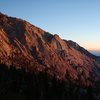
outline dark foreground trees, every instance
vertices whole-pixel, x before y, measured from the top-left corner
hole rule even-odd
[[[37,73],[33,72],[33,73],[26,72],[23,70],[16,70],[16,68],[14,67],[10,67],[9,69],[3,64],[1,64],[0,67],[0,100],[93,100],[92,90],[91,88],[85,89],[79,87],[74,85],[68,84],[62,81],[58,80],[57,81],[54,74],[54,77],[49,77],[47,73],[45,72],[41,72]]]

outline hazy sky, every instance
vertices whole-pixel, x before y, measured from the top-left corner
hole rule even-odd
[[[53,34],[57,34],[61,36],[60,37],[65,39],[68,40],[72,40],[76,42],[87,49],[96,50],[100,50],[100,0],[0,0],[0,10],[1,12],[9,15],[14,17],[18,17],[24,19],[33,24]]]

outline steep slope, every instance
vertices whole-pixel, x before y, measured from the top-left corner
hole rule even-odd
[[[82,47],[77,44],[77,43],[70,40],[66,42],[72,47],[84,54],[90,57],[91,58],[96,59],[100,59],[100,57],[94,55],[89,52]],[[66,40],[65,39],[65,41],[66,41]]]
[[[27,71],[31,71],[35,70],[39,72],[40,71],[45,71],[49,74],[48,75],[54,76],[58,79],[64,80],[70,82],[77,84],[86,85],[86,86],[90,85],[94,86],[94,84],[95,82],[100,80],[100,67],[99,58],[95,56],[94,56],[84,49],[82,48],[78,45],[71,41],[67,41],[63,40],[57,35],[53,35],[37,27],[32,25],[24,20],[10,17],[1,13],[0,14],[0,61],[1,63],[5,63],[9,66],[12,65],[19,69],[23,68],[24,69]]]

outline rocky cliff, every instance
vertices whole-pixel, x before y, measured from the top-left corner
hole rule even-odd
[[[12,65],[16,67],[16,69],[23,69],[26,71],[33,72],[31,71],[43,72],[45,71],[48,75],[53,76],[60,80],[63,80],[77,84],[85,85],[86,86],[91,85],[95,87],[95,82],[99,81],[100,79],[100,58],[93,55],[83,48],[81,47],[76,43],[72,41],[69,41],[61,39],[58,35],[53,35],[29,23],[24,20],[11,17],[8,16],[1,13],[0,14],[0,63],[4,63],[9,67]]]

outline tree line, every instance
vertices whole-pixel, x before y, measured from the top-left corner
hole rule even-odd
[[[55,75],[51,77],[45,72],[47,71],[41,72],[36,72],[34,71],[30,73],[31,72],[25,72],[25,70],[21,69],[16,69],[16,67],[12,66],[9,67],[9,68],[4,64],[0,64],[0,100],[33,100],[94,100],[91,86],[86,89],[83,88],[69,83],[67,83],[61,80],[57,80]]]

